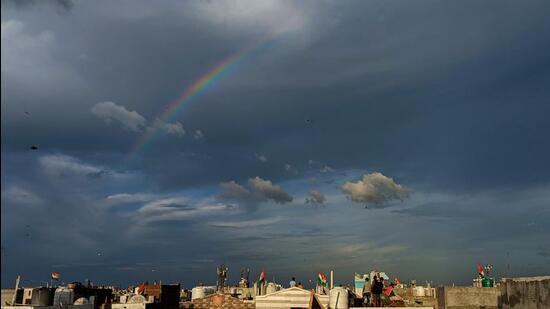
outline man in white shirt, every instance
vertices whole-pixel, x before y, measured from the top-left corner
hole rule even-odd
[[[294,278],[293,276],[289,284],[289,285],[291,288],[296,286],[295,276]]]

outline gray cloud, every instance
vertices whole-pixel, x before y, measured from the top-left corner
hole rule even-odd
[[[230,198],[241,199],[246,197],[250,195],[250,191],[245,188],[234,181],[230,181],[228,182],[224,182],[220,184],[222,191],[220,195],[220,197],[225,198]]]
[[[249,179],[248,183],[251,188],[258,194],[262,197],[268,200],[272,200],[277,203],[284,204],[292,201],[294,199],[280,187],[274,184],[269,180],[264,180],[260,177],[257,177]]]
[[[180,122],[168,123],[163,121],[159,119],[155,119],[155,120],[151,129],[156,130],[160,130],[165,133],[168,134],[172,134],[176,135],[181,136],[185,135],[185,129],[184,131],[183,126]]]
[[[24,188],[15,185],[11,185],[2,191],[2,197],[6,199],[8,202],[26,206],[35,206],[44,203],[43,199],[32,192]]]
[[[135,132],[141,132],[145,130],[157,130],[163,133],[173,135],[182,136],[186,133],[182,124],[178,121],[171,123],[163,121],[157,118],[148,127],[146,118],[137,112],[127,110],[124,106],[111,102],[101,102],[94,105],[91,109],[92,114],[109,124],[114,120],[118,121],[124,129]],[[202,138],[202,133],[198,129],[194,135],[195,139]]]
[[[161,221],[177,221],[188,220],[209,215],[237,210],[234,206],[226,204],[216,203],[212,203],[208,201],[202,201],[193,202],[194,205],[190,205],[190,200],[186,198],[177,198],[167,198],[155,200],[147,203],[138,209],[134,217],[136,223],[143,224],[149,224]]]
[[[378,172],[375,172],[367,175],[364,175],[362,179],[355,182],[347,182],[341,186],[342,191],[350,197],[352,201],[363,203],[382,204],[396,200],[400,201],[407,197],[410,191],[396,183],[393,179],[386,176]]]
[[[39,160],[41,167],[46,174],[55,177],[83,177],[93,179],[95,178],[106,177],[119,180],[127,180],[132,177],[132,173],[121,173],[101,166],[83,162],[71,156],[60,154],[53,155],[45,155],[40,157]]]
[[[267,157],[265,155],[256,153],[254,154],[257,160],[265,163],[266,162],[268,161]]]
[[[295,167],[294,169],[291,164],[287,163],[284,166],[285,171],[292,174],[297,175],[298,175],[298,171]]]
[[[306,198],[306,203],[317,204],[324,204],[325,200],[326,202],[326,198],[320,191],[314,190],[312,190],[308,192],[309,196],[307,197]]]
[[[195,140],[199,140],[205,137],[204,136],[204,135],[202,131],[200,130],[195,130],[194,134],[193,136]]]
[[[528,190],[550,182],[549,105],[548,1],[483,1],[410,3],[406,1],[297,2],[263,1],[256,3],[224,1],[168,1],[159,3],[114,1],[75,1],[70,11],[35,0],[32,6],[2,1],[2,208],[2,284],[7,287],[23,269],[25,277],[40,277],[56,264],[108,265],[67,268],[73,279],[91,278],[103,282],[136,283],[157,266],[154,278],[192,286],[212,270],[212,264],[195,265],[192,260],[203,259],[236,267],[245,264],[256,270],[266,265],[277,277],[299,276],[305,278],[329,265],[338,273],[354,273],[366,259],[380,261],[380,266],[402,277],[471,284],[469,261],[482,256],[494,256],[496,271],[510,247],[522,253],[509,257],[517,265],[536,265],[516,275],[548,273],[547,257],[537,254],[537,247],[547,247],[548,188],[535,193]],[[176,139],[162,130],[136,154],[127,155],[141,136],[130,129],[122,130],[117,118],[109,127],[90,113],[90,106],[107,98],[144,117],[146,125],[136,125],[143,131],[154,127],[155,118],[188,87],[221,61],[237,54],[247,56],[215,79],[168,121],[185,125],[189,137]],[[400,203],[383,202],[374,216],[345,198],[337,184],[364,178],[365,170],[381,170],[416,192]],[[332,201],[323,207],[266,207],[269,200],[245,181],[259,175],[304,198],[315,187]],[[235,223],[279,217],[286,218],[275,224],[214,232],[209,223]],[[212,189],[222,181],[237,179],[246,191],[232,198],[212,197]],[[412,233],[388,231],[365,251],[352,247],[391,224]],[[382,257],[368,253],[390,245],[408,247]],[[120,272],[102,258],[135,267],[135,272]],[[335,252],[317,259],[320,241]],[[165,201],[138,216],[138,208],[161,199]],[[254,152],[268,155],[268,163],[255,162]],[[221,204],[235,206],[226,210],[200,209]],[[494,231],[484,228],[496,222],[509,228]],[[198,127],[208,136],[207,141],[196,142]],[[41,156],[66,155],[41,164]],[[177,245],[193,241],[193,252]],[[250,45],[256,46],[251,53],[239,54]],[[297,175],[284,168],[286,164],[302,173]],[[338,172],[322,173],[325,164]],[[31,144],[41,145],[39,151],[28,151]],[[441,261],[458,266],[446,269]],[[352,246],[339,249],[335,244]]]
[[[101,102],[96,104],[91,108],[91,112],[96,116],[104,121],[109,124],[114,120],[118,121],[122,126],[125,129],[136,132],[140,132],[144,130],[146,126],[146,119],[141,115],[135,111],[128,111],[125,107],[112,102]]]
[[[283,219],[280,217],[275,217],[273,218],[256,219],[250,220],[241,221],[225,222],[212,222],[207,225],[220,228],[229,228],[236,229],[247,228],[260,227],[277,223]]]
[[[220,183],[222,190],[219,197],[223,198],[234,199],[249,205],[254,206],[258,203],[271,200],[279,204],[284,204],[292,201],[294,199],[279,186],[275,185],[269,180],[265,180],[259,177],[257,177],[248,179],[247,188],[233,181]]]
[[[134,194],[126,193],[118,193],[116,194],[110,195],[105,198],[105,202],[109,205],[113,205],[130,203],[139,202],[145,202],[153,200],[156,196],[151,194],[137,193],[132,193]]]
[[[74,5],[73,1],[69,0],[1,0],[2,7],[7,6],[14,6],[17,8],[23,9],[28,6],[42,4],[50,5],[61,9],[65,11],[70,11]]]

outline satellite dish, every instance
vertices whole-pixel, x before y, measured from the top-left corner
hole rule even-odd
[[[89,303],[88,299],[84,297],[81,297],[79,298],[75,301],[74,301],[73,305],[84,305]]]
[[[128,303],[136,304],[139,303],[145,303],[146,301],[146,300],[145,296],[141,295],[132,295],[128,301]]]

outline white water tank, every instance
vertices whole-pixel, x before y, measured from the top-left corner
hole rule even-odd
[[[341,309],[348,309],[348,292],[345,288],[341,287],[336,287],[332,289],[331,289],[329,293],[329,308],[334,309],[334,308]]]
[[[201,298],[204,298],[206,295],[204,287],[196,287],[192,289],[192,295],[191,299],[193,300]]]
[[[146,303],[147,301],[147,299],[142,295],[132,295],[127,301],[127,303],[134,304],[142,303]]]
[[[214,293],[216,289],[213,287],[194,287],[191,292],[192,293],[191,298],[193,300],[206,297],[206,296]]]
[[[413,296],[422,297],[426,296],[425,290],[424,287],[420,286],[418,286],[413,289]]]

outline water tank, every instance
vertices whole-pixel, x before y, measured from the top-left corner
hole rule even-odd
[[[192,300],[206,297],[208,295],[212,294],[216,291],[215,287],[194,287],[191,292],[191,298]]]
[[[416,286],[418,287],[413,288],[413,296],[422,297],[426,296],[425,290],[424,287],[420,286]]]
[[[331,288],[329,295],[329,308],[348,309],[348,292],[345,288],[341,287],[336,287],[332,289]]]
[[[481,280],[482,286],[483,287],[494,287],[494,279],[492,278],[486,278],[486,277]]]
[[[72,305],[74,301],[74,290],[72,289],[67,288],[63,287],[58,287],[55,292],[53,305],[57,307],[62,306]]]
[[[38,288],[33,291],[31,303],[34,306],[51,306],[53,303],[53,298],[55,290],[51,288],[47,288],[43,287],[42,288]]]
[[[147,299],[142,295],[133,295],[128,299],[127,303],[133,304],[142,303],[146,303],[147,301]]]

